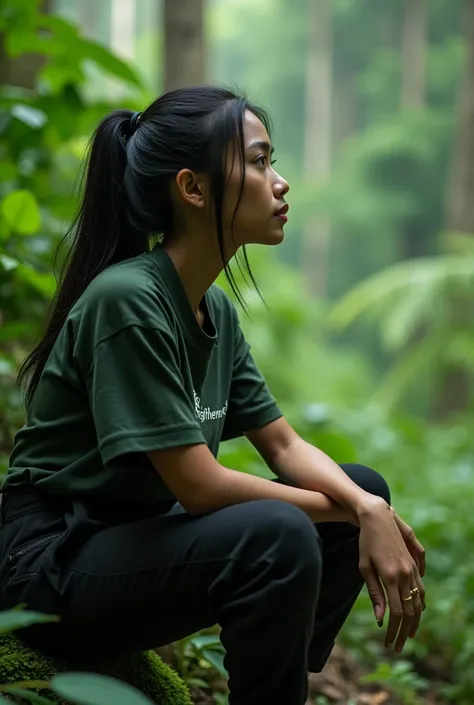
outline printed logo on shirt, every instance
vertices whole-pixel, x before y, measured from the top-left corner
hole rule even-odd
[[[228,401],[226,401],[224,406],[220,409],[216,410],[211,410],[210,406],[206,407],[202,407],[200,398],[193,389],[194,397],[195,409],[197,417],[202,424],[205,421],[212,420],[221,419],[225,417],[227,412],[228,405]]]

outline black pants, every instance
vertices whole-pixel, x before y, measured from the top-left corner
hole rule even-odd
[[[146,649],[169,643],[217,623],[221,625],[228,669],[231,705],[304,705],[307,695],[307,671],[319,672],[327,661],[335,640],[363,585],[358,568],[358,529],[348,523],[319,523],[316,528],[303,512],[289,504],[272,500],[255,501],[232,506],[195,519],[182,512],[144,516],[113,517],[114,511],[80,501],[66,502],[17,494],[5,494],[1,510],[0,549],[0,610],[25,602],[29,608],[61,616],[61,622],[24,630],[22,638],[54,655],[95,658],[101,654]],[[361,488],[390,500],[389,489],[381,476],[362,465],[347,465],[342,468]]]

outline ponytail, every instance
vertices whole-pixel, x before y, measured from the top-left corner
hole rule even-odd
[[[127,161],[125,143],[130,133],[130,120],[133,112],[127,110],[116,110],[105,118],[96,129],[90,144],[85,176],[85,184],[81,205],[72,225],[60,246],[72,235],[72,244],[62,268],[57,292],[52,304],[45,332],[41,340],[25,360],[20,369],[17,382],[19,388],[25,391],[26,406],[30,403],[50,353],[71,309],[93,279],[111,265],[145,252],[148,244],[148,235],[130,225],[127,215],[127,199],[124,187],[124,178]]]

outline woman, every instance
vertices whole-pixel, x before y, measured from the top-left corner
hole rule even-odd
[[[282,415],[254,363],[231,302],[213,282],[235,253],[249,243],[280,244],[287,215],[287,183],[273,168],[267,114],[226,89],[206,87],[179,90],[160,97],[141,114],[119,109],[104,119],[93,138],[82,205],[76,223],[76,239],[45,335],[23,366],[19,382],[27,382],[27,423],[16,436],[9,472],[3,486],[0,593],[0,609],[26,602],[33,609],[60,615],[61,622],[25,630],[24,638],[48,653],[95,655],[156,647],[217,623],[221,624],[232,705],[303,705],[307,694],[307,670],[320,672],[363,584],[367,583],[380,625],[385,611],[384,585],[391,613],[385,642],[400,652],[408,636],[415,636],[424,602],[424,553],[409,527],[391,510],[388,486],[376,472],[362,466],[340,466],[299,437]],[[245,434],[281,481],[273,482],[223,467],[216,459],[220,441]],[[149,251],[150,235],[162,234],[162,242]]]

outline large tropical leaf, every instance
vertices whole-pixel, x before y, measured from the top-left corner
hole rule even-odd
[[[399,263],[372,276],[354,288],[336,304],[330,315],[330,323],[337,329],[344,329],[362,317],[372,318],[378,324],[382,340],[389,349],[395,350],[403,348],[410,339],[415,331],[435,323],[439,326],[443,321],[448,325],[454,310],[461,297],[471,300],[474,295],[474,256],[449,254],[431,258],[411,260]]]

